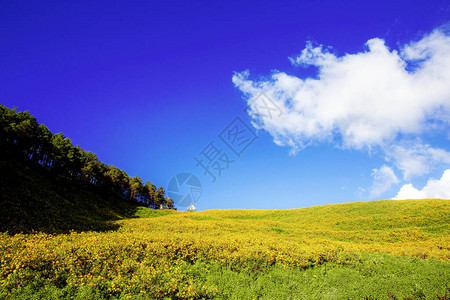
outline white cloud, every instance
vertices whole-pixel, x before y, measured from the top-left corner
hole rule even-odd
[[[382,194],[388,190],[393,184],[397,184],[399,181],[393,170],[389,166],[384,165],[378,169],[373,169],[371,175],[374,179],[373,184],[370,190],[370,197],[376,197]]]
[[[437,29],[420,40],[400,47],[399,51],[389,49],[382,39],[375,38],[367,41],[367,51],[339,56],[322,47],[313,47],[310,42],[299,55],[290,59],[293,64],[304,66],[312,65],[318,68],[317,78],[300,78],[281,72],[274,72],[270,78],[257,81],[249,80],[249,71],[237,73],[233,76],[233,82],[246,96],[249,103],[260,93],[266,94],[282,112],[281,116],[275,115],[270,118],[265,117],[262,123],[255,107],[251,106],[249,113],[253,118],[255,126],[259,126],[271,134],[276,144],[290,147],[293,154],[314,143],[331,142],[339,148],[365,150],[380,149],[385,156],[386,160],[401,171],[406,179],[419,175],[428,174],[437,163],[450,163],[450,153],[445,150],[422,143],[419,138],[424,134],[433,130],[447,131],[450,123],[450,35],[443,30]]]
[[[428,181],[426,186],[421,190],[416,189],[412,184],[407,184],[403,185],[397,195],[393,198],[394,200],[411,199],[439,198],[442,199],[450,199],[450,169],[444,170],[444,172],[440,180],[432,179]]]
[[[393,160],[397,168],[403,171],[405,181],[408,180],[414,176],[427,174],[439,163],[450,163],[450,153],[442,149],[433,148],[429,145],[423,145],[419,142],[407,143],[404,142],[397,145],[393,145],[388,149],[386,151],[387,158]]]

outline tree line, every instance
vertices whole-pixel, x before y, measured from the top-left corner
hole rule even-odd
[[[159,208],[161,204],[173,209],[173,200],[166,196],[163,187],[157,187],[148,180],[144,185],[140,177],[129,177],[126,172],[114,166],[106,165],[99,161],[96,154],[82,149],[79,145],[73,145],[71,140],[62,133],[53,134],[44,124],[39,124],[36,120],[28,111],[18,112],[16,108],[10,109],[0,104],[0,152],[1,158],[19,159],[38,166],[44,169],[54,178],[58,180],[70,180],[86,183],[104,191],[113,193],[126,201],[132,201],[153,208]]]

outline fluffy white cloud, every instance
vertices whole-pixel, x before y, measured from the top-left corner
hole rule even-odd
[[[393,170],[389,166],[384,165],[378,169],[373,169],[371,175],[373,178],[373,184],[370,190],[370,197],[376,197],[387,191],[393,184],[397,184],[399,181]]]
[[[440,180],[430,179],[425,187],[421,190],[416,189],[412,184],[407,184],[403,185],[397,195],[393,198],[394,200],[413,199],[435,198],[446,199],[450,199],[450,169],[444,170],[444,172]]]
[[[276,144],[290,147],[293,154],[313,143],[330,142],[341,148],[364,150],[380,149],[385,155],[386,160],[403,172],[403,177],[408,179],[414,176],[426,174],[438,163],[450,163],[450,153],[445,150],[421,143],[418,137],[430,131],[440,130],[445,133],[450,124],[450,35],[443,30],[437,29],[420,40],[400,47],[399,51],[389,49],[382,39],[375,38],[367,41],[367,51],[339,56],[322,47],[313,47],[310,42],[299,55],[290,59],[293,64],[303,66],[313,65],[318,68],[317,78],[300,78],[281,72],[274,72],[271,77],[257,81],[249,80],[249,71],[237,73],[233,76],[233,83],[245,94],[250,105],[249,114],[253,117],[254,125],[269,132],[273,137]],[[265,107],[258,106],[257,96],[262,93],[270,98],[274,106],[280,109],[281,114],[273,114],[270,118],[262,112]]]

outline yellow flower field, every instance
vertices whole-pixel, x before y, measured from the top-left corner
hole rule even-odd
[[[80,287],[95,287],[109,297],[125,297],[139,294],[146,298],[210,298],[217,294],[217,287],[194,281],[187,269],[193,262],[217,263],[235,270],[245,269],[251,272],[257,272],[276,265],[288,268],[305,268],[330,262],[343,265],[357,262],[364,253],[383,253],[427,259],[431,258],[450,261],[450,202],[442,200],[404,201],[382,201],[353,203],[287,210],[216,210],[189,213],[176,211],[159,217],[129,219],[118,221],[121,226],[118,231],[104,232],[88,232],[54,235],[38,233],[27,235],[18,234],[10,236],[5,233],[0,235],[0,290],[2,298],[27,285],[73,289]]]

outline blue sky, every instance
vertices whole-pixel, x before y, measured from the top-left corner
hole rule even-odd
[[[202,183],[202,196],[195,204],[199,210],[218,208],[252,208],[279,209],[395,197],[402,188],[404,195],[448,195],[442,184],[444,171],[450,167],[449,118],[447,74],[436,69],[447,61],[448,27],[450,19],[450,4],[446,1],[355,1],[216,1],[179,2],[175,1],[117,2],[1,1],[0,9],[0,104],[29,111],[54,132],[62,132],[85,149],[97,153],[101,161],[122,168],[131,176],[137,176],[166,188],[171,178],[182,171],[194,174]],[[237,116],[259,135],[238,157],[224,144],[219,135]],[[194,161],[211,142],[233,161],[213,182]],[[257,130],[258,116],[246,114],[247,103],[262,92],[284,110],[280,119],[267,122]],[[346,96],[361,93],[361,87],[376,91],[362,102]],[[367,65],[380,66],[380,74],[367,69]],[[380,91],[387,83],[392,91],[388,96]],[[385,115],[383,111],[390,111],[391,103],[398,115]],[[428,57],[419,57],[419,49],[427,49]],[[331,106],[336,105],[326,116],[320,115]],[[316,124],[315,130],[306,129],[305,124]],[[406,65],[395,65],[395,59],[403,61]],[[365,81],[361,74],[374,74]],[[273,74],[286,75],[276,79]],[[368,108],[360,103],[372,103]]]

